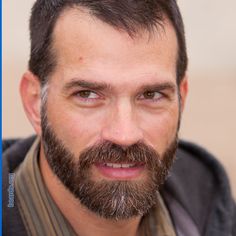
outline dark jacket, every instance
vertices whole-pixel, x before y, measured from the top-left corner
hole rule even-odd
[[[180,141],[177,153],[177,158],[175,162],[168,178],[161,190],[162,195],[170,212],[172,218],[175,225],[178,229],[178,236],[190,236],[195,235],[193,228],[196,226],[198,232],[203,236],[236,236],[236,206],[231,194],[228,180],[224,170],[214,157],[203,149],[191,143]],[[24,159],[27,152],[34,141],[35,137],[31,137],[27,139],[15,140],[8,140],[3,142],[3,159],[2,163],[3,169],[2,177],[3,185],[2,193],[3,199],[3,235],[21,236],[26,235],[26,231],[22,221],[16,201],[13,208],[8,208],[9,182],[9,173],[15,172],[14,170]],[[190,226],[193,222],[194,227]]]

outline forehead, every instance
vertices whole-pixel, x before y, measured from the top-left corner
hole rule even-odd
[[[176,64],[178,47],[176,35],[174,29],[168,20],[164,21],[163,26],[153,30],[153,32],[141,31],[133,38],[125,31],[115,28],[93,16],[84,8],[74,8],[65,10],[58,19],[53,32],[53,46],[56,56],[56,72],[61,72],[64,76],[62,80],[68,79],[76,75],[94,78],[102,80],[110,80],[110,82],[122,82],[122,78],[126,79],[135,78],[137,82],[139,77],[153,77],[173,79],[175,80],[176,76]]]

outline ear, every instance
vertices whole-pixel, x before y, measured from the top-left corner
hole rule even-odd
[[[181,112],[183,112],[185,106],[187,94],[188,94],[188,76],[186,73],[183,79],[180,83],[179,87],[181,107]]]
[[[40,82],[37,76],[36,76],[28,70],[23,76],[20,83],[20,93],[24,109],[26,114],[34,129],[38,135],[41,135],[41,125],[40,110],[41,96],[40,98],[41,89]]]

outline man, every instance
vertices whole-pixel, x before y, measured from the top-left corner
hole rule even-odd
[[[30,21],[31,43],[31,52],[28,71],[22,77],[20,91],[25,111],[38,136],[23,140],[13,140],[4,143],[3,172],[4,222],[4,235],[61,235],[100,236],[115,235],[141,236],[146,235],[227,236],[236,234],[236,213],[227,178],[222,168],[214,158],[201,148],[186,142],[178,142],[178,131],[188,89],[188,84],[186,75],[187,59],[183,23],[175,0],[123,1],[106,0],[90,1],[37,0],[33,7]],[[9,195],[14,190],[9,203]],[[14,182],[13,190],[9,186]],[[174,168],[170,169],[175,159]]]

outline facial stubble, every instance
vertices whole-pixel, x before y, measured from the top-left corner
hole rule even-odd
[[[166,150],[162,156],[155,150],[142,142],[137,143],[125,148],[108,141],[101,142],[83,150],[79,156],[74,155],[57,136],[47,118],[45,106],[43,106],[41,111],[42,131],[42,140],[45,156],[53,172],[70,192],[76,198],[91,211],[106,219],[127,219],[136,216],[146,214],[152,206],[156,204],[157,198],[157,192],[159,188],[164,182],[172,165],[177,147],[177,135]],[[119,163],[145,163],[145,168],[146,174],[144,178],[137,180],[94,180],[92,171],[92,166],[96,163],[108,163],[106,162]]]

